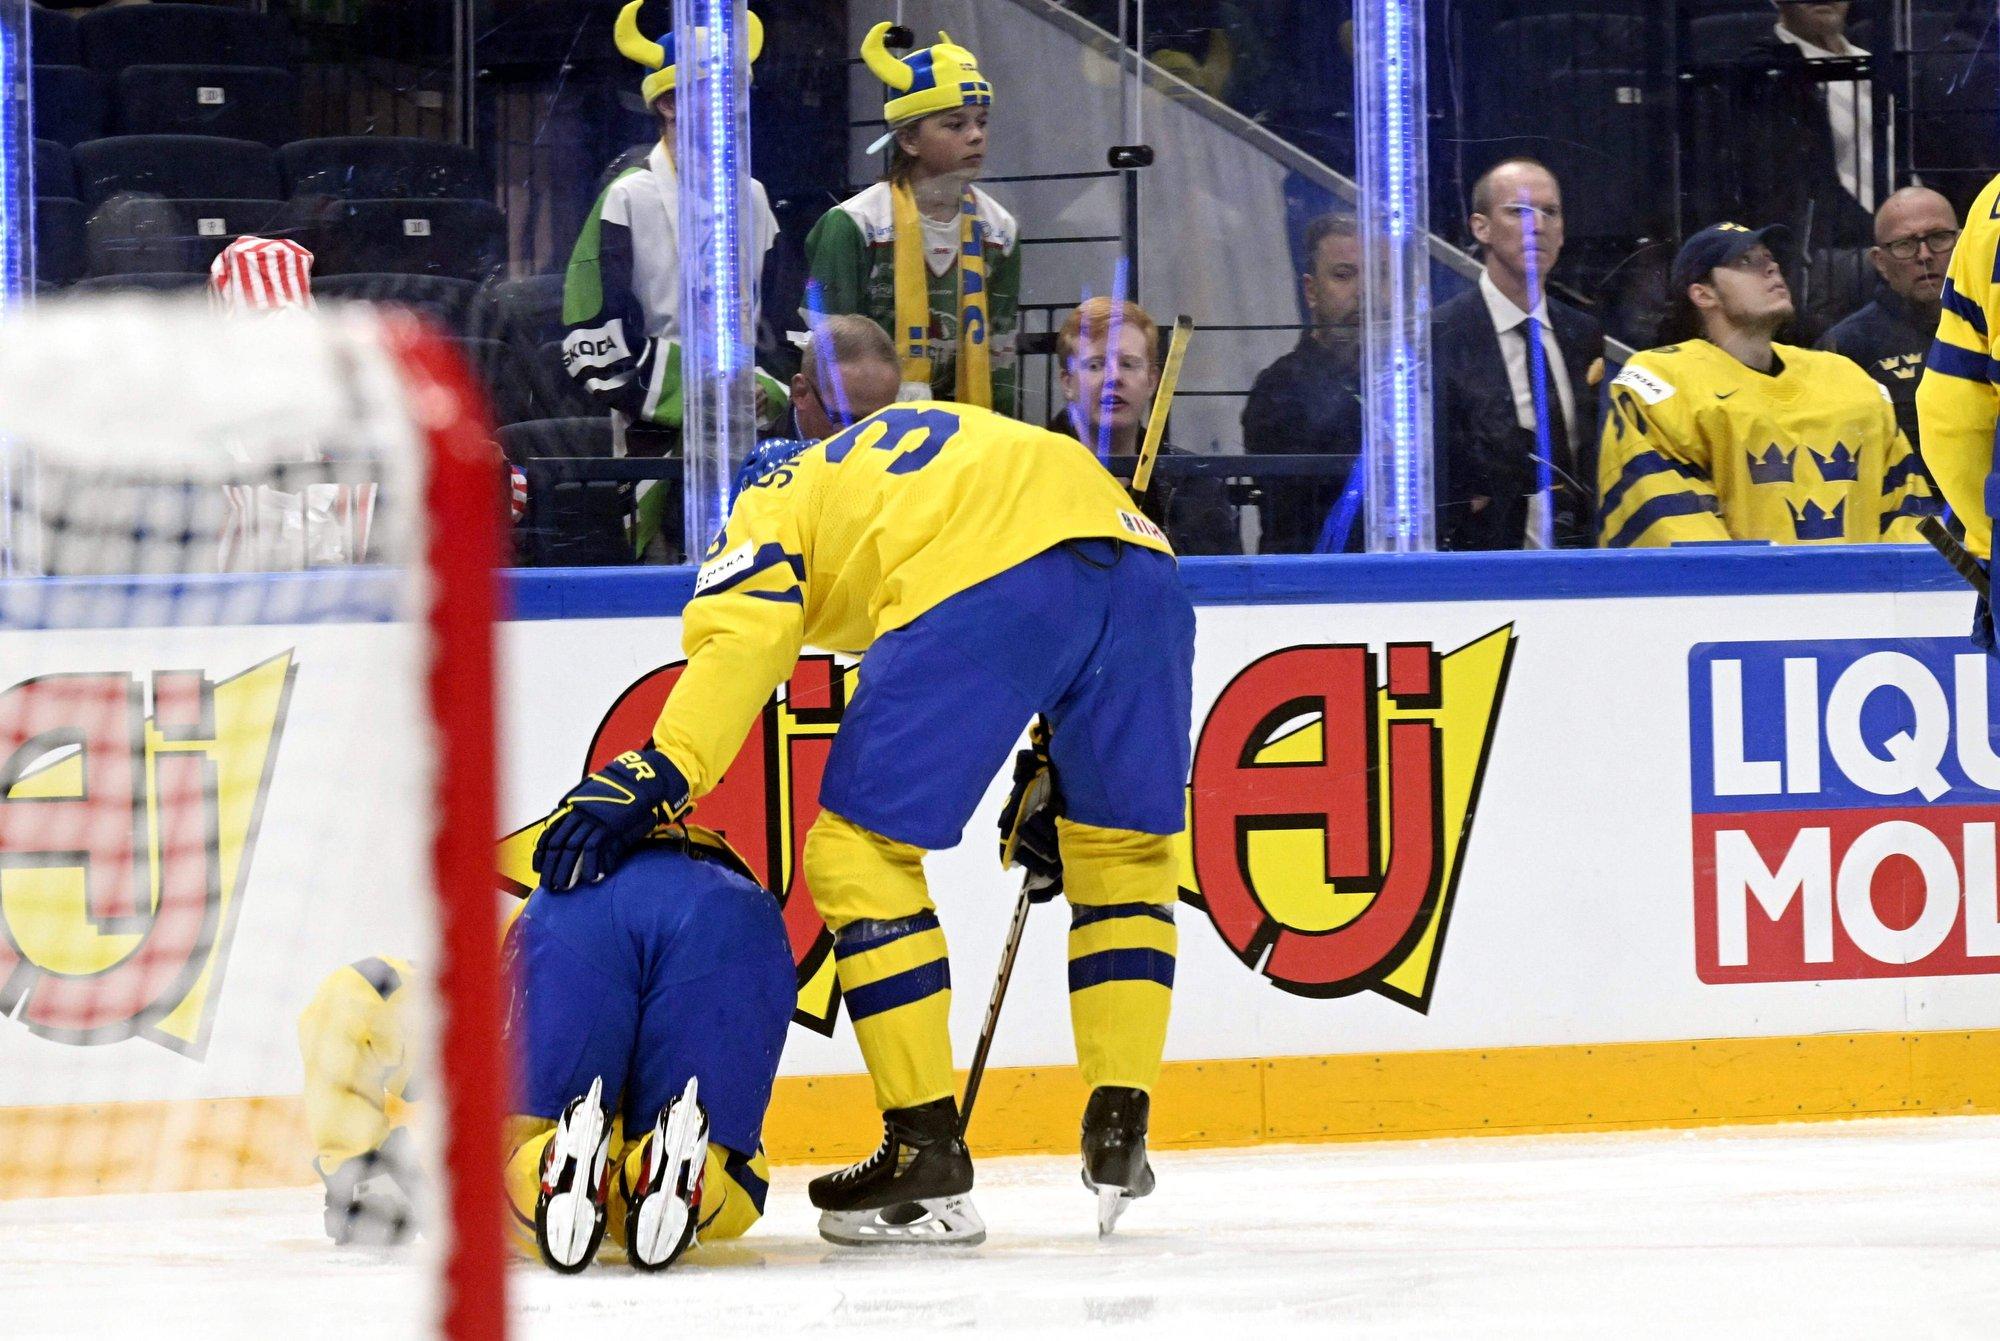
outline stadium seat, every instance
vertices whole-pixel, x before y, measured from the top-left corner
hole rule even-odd
[[[370,199],[325,202],[328,207],[316,213],[304,239],[318,257],[317,272],[328,275],[373,272],[444,275],[477,280],[488,276],[504,259],[504,221],[497,207],[482,200]]]
[[[158,194],[139,192],[118,192],[93,207],[85,226],[86,272],[93,277],[134,273],[193,272],[196,268],[188,225],[173,204]]]
[[[526,369],[516,351],[501,341],[492,339],[459,338],[454,343],[478,377],[487,394],[494,424],[502,426],[535,420],[544,415]]]
[[[293,74],[279,68],[208,65],[133,65],[123,70],[117,77],[115,126],[118,134],[201,134],[256,140],[275,147],[295,137],[297,124],[298,88]]]
[[[87,14],[78,21],[86,65],[109,74],[135,64],[225,64],[255,66],[291,66],[290,38],[285,22],[277,16],[208,5],[163,3],[113,6]]]
[[[562,317],[564,275],[549,274],[509,280],[493,279],[480,287],[466,332],[477,337],[502,339],[530,356],[544,344],[562,339],[565,327]]]
[[[470,280],[441,275],[362,272],[315,276],[314,289],[316,296],[326,299],[400,304],[418,310],[445,327],[453,336],[463,336],[468,330],[469,315],[477,298],[478,286]]]
[[[531,468],[528,512],[515,529],[521,560],[535,566],[591,566],[625,564],[634,561],[623,525],[633,503],[630,485],[610,483],[557,482]],[[519,465],[538,458],[609,458],[612,454],[612,433],[607,415],[588,418],[531,421],[498,427],[496,436],[509,460]]]
[[[490,195],[490,183],[482,178],[477,156],[466,147],[439,141],[393,136],[354,136],[300,140],[286,145],[278,151],[288,193],[332,196],[347,199],[480,199]]]
[[[553,410],[568,416],[583,416],[606,413],[604,409],[567,374],[561,341],[556,339],[541,346],[530,366],[540,399]]]
[[[36,4],[30,7],[30,56],[36,71],[46,65],[79,65],[83,64],[82,47],[76,20],[71,15]]]
[[[147,291],[164,293],[193,291],[205,287],[208,282],[207,274],[200,272],[165,272],[117,275],[93,276],[78,280],[72,287],[79,292]]]
[[[77,194],[74,168],[69,148],[59,141],[38,137],[34,142],[32,169],[35,194],[45,196],[75,198]]]
[[[288,202],[272,199],[237,198],[177,199],[174,204],[186,227],[196,267],[205,273],[215,257],[233,240],[247,234],[263,237],[286,236],[293,230]]]
[[[268,237],[285,231],[286,202],[239,198],[169,200],[154,194],[129,192],[115,195],[93,211],[86,229],[89,274],[96,276],[183,271],[205,273],[216,255],[233,239],[247,233]]]
[[[84,272],[85,208],[81,201],[71,198],[43,197],[37,199],[34,231],[36,248],[35,269],[38,282],[49,285],[66,285],[78,279]]]
[[[270,199],[282,197],[275,159],[270,147],[247,140],[185,135],[116,136],[78,145],[73,154],[85,203],[97,203],[120,191],[140,191],[175,199],[217,198]]]
[[[31,91],[33,125],[37,136],[70,145],[102,136],[106,123],[106,102],[102,78],[95,72],[78,66],[56,65],[37,66],[32,70]]]

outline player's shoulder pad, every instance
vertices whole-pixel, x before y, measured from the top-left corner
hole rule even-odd
[[[1657,367],[1642,366],[1638,361],[1641,357],[1657,363],[1661,354],[1672,354],[1673,346],[1665,350],[1648,351],[1627,362],[1612,383],[1613,388],[1625,387],[1648,405],[1656,405],[1676,394],[1677,388]]]

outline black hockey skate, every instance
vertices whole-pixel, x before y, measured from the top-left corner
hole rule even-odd
[[[1084,1113],[1082,1128],[1083,1183],[1098,1194],[1098,1227],[1101,1238],[1110,1234],[1119,1218],[1132,1201],[1152,1193],[1156,1181],[1147,1157],[1146,1142],[1150,1109],[1149,1095],[1140,1090],[1117,1086],[1100,1086],[1092,1092]]]
[[[810,1201],[822,1211],[818,1232],[830,1242],[847,1246],[919,1243],[973,1245],[984,1241],[986,1228],[967,1195],[974,1182],[970,1155],[960,1135],[956,1101],[946,1098],[915,1107],[891,1110],[884,1114],[885,1135],[881,1147],[866,1161],[813,1180],[809,1186]]]

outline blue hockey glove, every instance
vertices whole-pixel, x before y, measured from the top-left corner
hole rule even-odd
[[[692,808],[687,780],[665,755],[649,747],[622,753],[571,789],[556,810],[537,843],[533,863],[547,888],[558,893],[604,878],[658,825],[679,822]]]
[[[1048,752],[1048,732],[1039,718],[1030,733],[1030,747],[1016,753],[1013,784],[999,820],[1000,853],[1003,869],[1019,866],[1028,871],[1025,883],[1032,902],[1046,902],[1063,891],[1063,868],[1055,822],[1063,805]]]

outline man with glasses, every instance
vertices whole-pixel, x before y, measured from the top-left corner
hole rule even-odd
[[[1939,506],[1900,428],[1886,392],[1846,357],[1775,343],[1776,332],[1794,316],[1793,302],[1773,247],[1784,245],[1785,229],[1725,223],[1704,228],[1686,241],[1672,264],[1669,288],[1681,328],[1701,335],[1634,355],[1611,385],[1611,403],[1601,442],[1601,533],[1607,547],[1758,539],[1781,544],[1917,542],[1916,522]]]
[[[1591,544],[1597,391],[1603,368],[1603,331],[1593,317],[1547,295],[1547,280],[1561,254],[1564,232],[1560,185],[1547,168],[1530,158],[1506,159],[1485,173],[1473,187],[1470,230],[1483,251],[1484,267],[1477,290],[1443,303],[1434,314],[1434,404],[1440,548],[1471,550]]]
[[[797,436],[808,443],[823,440],[894,402],[900,385],[900,366],[888,335],[872,319],[855,314],[836,314],[817,319],[802,351],[800,371],[791,378],[789,394]]]
[[[1948,199],[1927,187],[1911,186],[1893,193],[1876,213],[1874,225],[1875,244],[1868,253],[1882,282],[1876,299],[1830,329],[1815,346],[1850,357],[1888,390],[1901,429],[1922,456],[1915,397],[1924,369],[1924,359],[1938,325],[1946,273],[1959,232],[1958,220]]]

